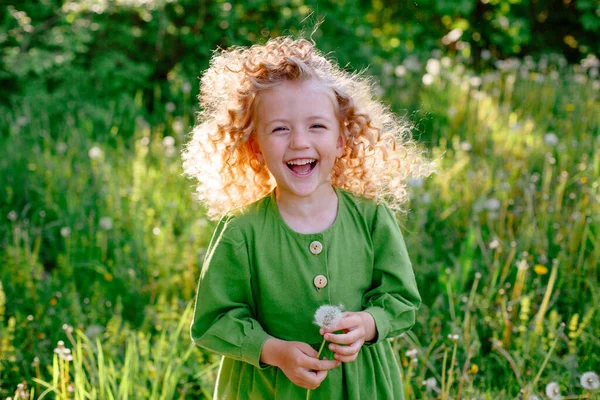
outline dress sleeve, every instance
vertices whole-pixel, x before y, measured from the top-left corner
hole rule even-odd
[[[254,317],[256,309],[252,294],[251,277],[247,247],[240,228],[230,224],[230,217],[224,217],[216,228],[203,264],[198,285],[193,321],[191,327],[192,341],[199,346],[236,360],[241,360],[259,368],[266,368],[266,364],[260,363],[260,355],[263,344],[270,337]]]
[[[421,303],[421,298],[418,291],[412,267],[403,237],[393,213],[385,205],[378,205],[375,214],[372,231],[372,237],[374,254],[373,278],[371,287],[363,296],[362,305],[364,310],[372,315],[375,321],[377,333],[377,337],[364,345],[373,345],[389,337],[396,336],[410,329],[415,323],[416,313]]]

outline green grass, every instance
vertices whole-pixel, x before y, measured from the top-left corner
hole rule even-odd
[[[583,67],[560,68],[551,57],[547,71],[528,61],[474,78],[463,66],[447,60],[428,85],[422,84],[420,73],[388,68],[388,75],[381,77],[383,98],[415,122],[416,135],[439,161],[439,173],[425,182],[413,182],[411,210],[401,221],[424,301],[414,331],[392,339],[402,368],[407,398],[515,398],[520,391],[542,397],[549,381],[558,382],[563,396],[595,398],[581,387],[579,376],[586,371],[600,372],[599,272],[600,244],[600,81]],[[191,347],[188,326],[199,266],[214,225],[192,198],[193,184],[182,176],[179,153],[193,120],[193,105],[187,94],[178,104],[158,107],[153,115],[145,115],[140,97],[103,104],[68,102],[57,104],[47,94],[0,111],[0,199],[0,397],[15,396],[19,382],[30,397],[94,399],[157,398],[209,398],[216,374],[214,357]],[[52,352],[62,339],[73,358]]]

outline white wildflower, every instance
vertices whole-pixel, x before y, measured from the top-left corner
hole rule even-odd
[[[176,107],[174,103],[172,102],[168,102],[165,107],[166,111],[169,112],[169,113],[174,111]]]
[[[56,151],[61,154],[66,152],[68,148],[68,145],[64,142],[58,142],[56,146]]]
[[[581,379],[580,377],[580,382],[583,388],[590,391],[594,391],[600,388],[600,379],[598,375],[594,372],[593,371],[589,371],[582,374]]]
[[[322,305],[316,311],[314,315],[314,323],[320,327],[326,329],[336,326],[342,319],[342,306]]]
[[[479,87],[482,83],[482,78],[477,76],[474,76],[469,79],[469,82],[472,87]]]
[[[554,146],[559,143],[557,142],[559,141],[557,136],[556,134],[552,132],[549,132],[544,135],[544,143],[550,146]]]
[[[467,152],[472,150],[472,146],[468,141],[464,141],[460,143],[460,149]]]
[[[397,77],[401,77],[405,75],[406,75],[407,69],[404,65],[397,65],[395,69],[395,74]]]
[[[412,55],[408,57],[403,61],[403,64],[406,68],[407,69],[411,71],[419,71],[421,67],[421,65],[417,57],[417,56]]]
[[[426,86],[428,86],[432,84],[434,79],[433,76],[428,73],[422,77],[422,83]]]
[[[165,136],[162,141],[163,146],[167,147],[171,147],[174,146],[175,142],[175,139],[171,136]]]
[[[14,221],[13,222],[17,220],[18,216],[16,212],[17,211],[12,210],[8,213],[7,217],[10,221]]]
[[[431,377],[422,382],[424,386],[425,386],[427,391],[438,391],[437,382],[435,378],[436,377]]]
[[[184,130],[184,124],[181,118],[180,117],[176,117],[173,121],[172,126],[173,131],[179,135],[182,135]]]
[[[558,400],[562,399],[562,397],[560,393],[560,388],[558,383],[554,382],[551,382],[546,385],[546,387],[545,391],[547,396],[552,400]]]
[[[70,236],[71,232],[71,231],[70,227],[62,227],[60,230],[60,232],[61,236],[66,237]]]
[[[416,357],[418,353],[417,349],[410,349],[405,353],[406,357],[412,358],[416,358]]]
[[[458,41],[461,37],[463,33],[462,29],[456,28],[447,33],[442,39],[443,44],[448,45],[451,43]]]
[[[185,81],[182,86],[182,91],[185,93],[189,93],[191,91],[192,87],[191,83],[187,81]]]
[[[491,199],[486,200],[484,204],[484,207],[489,211],[496,211],[500,209],[501,204],[499,200],[494,198],[489,198]]]
[[[99,147],[95,146],[93,146],[88,152],[88,156],[92,159],[97,159],[101,157],[102,155],[102,151]]]
[[[440,74],[441,64],[439,60],[434,58],[427,60],[426,69],[427,73],[433,76],[437,76]]]
[[[111,218],[109,217],[102,217],[99,222],[100,227],[105,230],[109,230],[112,229],[113,225],[113,222]]]

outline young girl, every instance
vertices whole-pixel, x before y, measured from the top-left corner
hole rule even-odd
[[[201,114],[183,157],[185,173],[199,180],[197,192],[212,217],[221,216],[202,267],[191,334],[195,344],[223,355],[215,390],[215,399],[301,399],[310,388],[312,399],[403,399],[400,371],[388,340],[411,328],[421,301],[405,244],[391,208],[397,210],[406,197],[406,178],[429,175],[430,167],[407,137],[408,130],[385,106],[373,99],[368,80],[341,70],[304,39],[279,38],[248,48],[236,48],[216,53],[201,81]],[[325,304],[344,306],[341,322],[325,331],[312,323],[316,308]],[[319,359],[316,352],[324,338],[328,345]]]

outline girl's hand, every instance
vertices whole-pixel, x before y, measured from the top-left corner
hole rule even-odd
[[[329,347],[335,354],[335,360],[346,362],[351,362],[355,360],[364,342],[373,340],[377,333],[374,319],[368,312],[343,312],[342,319],[337,325],[327,329],[320,329],[320,334],[324,336],[324,339],[330,342]],[[335,334],[331,333],[342,330],[343,334]]]
[[[261,361],[267,364],[275,366],[281,369],[286,376],[295,384],[306,389],[316,389],[327,376],[327,371],[338,366],[341,362],[327,359],[322,360],[316,359],[317,351],[307,344],[302,342],[294,342],[271,338],[264,343],[261,355]]]

